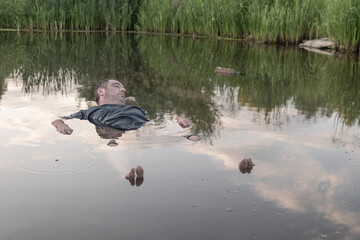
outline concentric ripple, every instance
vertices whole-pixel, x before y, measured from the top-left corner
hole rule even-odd
[[[24,160],[20,162],[21,167],[34,172],[51,173],[65,173],[81,171],[94,167],[97,163],[96,157],[90,154],[75,152],[66,152],[62,153],[56,152],[50,153],[42,153],[30,155],[24,158]]]

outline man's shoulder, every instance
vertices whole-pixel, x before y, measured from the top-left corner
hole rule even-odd
[[[145,115],[146,113],[146,111],[138,106],[132,105],[128,105],[110,104],[105,104],[91,108],[89,110],[91,109],[92,112],[97,111],[104,111],[102,110],[109,112],[129,113],[130,114],[136,112],[140,112]]]

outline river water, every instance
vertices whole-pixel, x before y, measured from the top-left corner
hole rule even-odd
[[[315,54],[296,48],[283,48],[247,44],[243,42],[142,35],[115,35],[74,33],[62,34],[23,34],[2,32],[0,36],[0,147],[1,154],[0,167],[0,239],[31,240],[62,239],[260,239],[360,239],[360,136],[359,127],[360,105],[360,77],[359,64],[356,59]],[[59,116],[67,115],[96,105],[93,100],[93,88],[98,81],[109,77],[119,79],[127,89],[127,96],[134,96],[141,107],[147,110],[150,122],[138,130],[123,133],[121,137],[99,135],[92,123],[79,120],[68,120],[67,124],[75,131],[70,135],[61,135],[50,123]],[[145,171],[143,180],[132,183],[123,177],[136,165],[141,165]],[[251,158],[256,165],[250,173],[241,173],[238,163],[244,158]],[[176,123],[175,116],[185,116],[195,123],[191,128],[183,129]],[[217,66],[232,68],[239,72],[233,76],[216,75],[214,71]],[[197,142],[189,141],[184,137],[193,133],[202,138]],[[118,143],[115,147],[107,145],[112,138]]]

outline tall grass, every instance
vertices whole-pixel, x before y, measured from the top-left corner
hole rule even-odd
[[[305,38],[311,38],[322,34],[321,29],[318,25],[323,23],[322,15],[325,13],[325,0],[319,0],[315,1],[307,0],[255,0],[251,1],[247,0],[232,1],[224,0],[168,0],[164,1],[160,0],[147,0],[142,3],[139,17],[138,28],[146,31],[165,32],[177,32],[187,34],[239,37],[241,36],[250,35],[259,40],[266,40],[274,42],[298,42]]]
[[[359,53],[360,33],[360,0],[333,0],[328,6],[327,15],[327,19],[328,33],[330,37],[340,45],[344,46],[346,50],[351,50],[355,52]]]
[[[1,0],[0,3],[0,28],[15,28],[20,29],[25,22],[26,22],[25,18],[24,8],[25,10],[25,5],[24,1],[19,0],[15,0],[9,1]]]
[[[137,25],[138,30],[143,30],[153,32],[165,32],[171,29],[170,25],[171,19],[174,15],[171,3],[171,0],[159,1],[148,0],[144,0],[141,5],[138,18],[138,27]]]
[[[0,28],[34,29],[45,30],[130,30],[134,27],[136,19],[134,16],[137,12],[139,0],[52,0],[0,0]]]
[[[259,40],[265,40],[275,42],[288,42],[297,43],[306,38],[312,38],[324,35],[324,31],[319,26],[323,25],[322,15],[324,14],[325,0],[319,0],[315,1],[307,0],[254,0],[249,6],[247,17],[248,24],[247,28],[248,34]]]
[[[257,40],[280,43],[298,43],[304,39],[311,39],[321,37],[329,37],[345,49],[359,53],[360,33],[360,0],[60,0],[0,0],[0,28],[52,30],[105,30],[109,31],[122,30],[133,30],[153,32],[187,34],[218,37],[216,36],[238,38],[247,37]]]
[[[229,36],[238,37],[244,34],[245,27],[245,23],[246,1],[244,0],[233,1],[219,0],[210,0],[206,1],[179,1],[175,17],[179,25],[179,31],[182,33],[194,33],[202,35]]]
[[[245,20],[246,0],[231,1],[223,0],[197,0],[193,1],[185,0],[144,0],[142,3],[138,18],[138,29],[141,30],[157,32],[166,32],[188,34],[220,36],[227,36],[238,37],[245,32]]]

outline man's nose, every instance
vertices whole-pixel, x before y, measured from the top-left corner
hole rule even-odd
[[[126,93],[126,90],[123,86],[121,89],[122,92]]]

